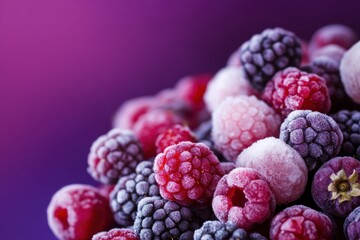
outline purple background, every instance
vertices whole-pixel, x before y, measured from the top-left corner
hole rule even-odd
[[[252,35],[268,27],[281,26],[293,31],[303,38],[309,38],[312,32],[323,25],[336,22],[346,24],[360,32],[359,9],[355,1],[330,1],[270,1],[220,1],[174,1],[64,0],[0,0],[0,162],[0,182],[1,198],[0,239],[55,239],[46,223],[46,207],[53,193],[63,186],[72,183],[86,183],[95,184],[86,173],[86,157],[92,141],[109,130],[112,115],[118,106],[126,99],[142,95],[153,94],[165,87],[171,87],[181,76],[209,71],[214,72],[223,66],[231,52]]]

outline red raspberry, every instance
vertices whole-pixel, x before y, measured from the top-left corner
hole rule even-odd
[[[168,110],[158,109],[157,110],[153,110],[143,115],[134,126],[134,130],[135,134],[141,142],[143,149],[145,158],[147,159],[156,156],[156,149],[155,142],[158,136],[163,132],[176,124],[180,124],[183,122],[182,118],[177,115],[173,112]]]
[[[51,229],[57,238],[65,240],[89,240],[96,233],[111,228],[113,221],[112,213],[110,209],[108,199],[103,196],[96,188],[87,185],[73,184],[64,187],[55,193],[52,198],[47,209],[47,213],[48,223]]]
[[[102,232],[98,233],[92,237],[92,240],[140,240],[133,230],[131,229],[124,229],[116,228],[106,232]]]
[[[113,184],[117,182],[120,177],[135,172],[136,164],[144,159],[143,156],[141,147],[139,142],[131,131],[122,129],[113,129],[105,135],[101,136],[92,144],[88,159],[88,172],[94,179],[106,184]]]
[[[228,174],[222,177],[216,188],[212,204],[213,210],[216,216],[220,221],[225,222],[229,221],[234,223],[239,227],[249,231],[255,224],[261,223],[268,219],[274,212],[276,205],[274,196],[267,181],[262,176],[262,175],[255,170],[250,168],[242,168],[240,167],[233,170]]]
[[[110,194],[113,190],[115,186],[116,185],[103,185],[101,186],[100,186],[99,190],[102,195],[108,199],[109,199],[110,195]]]
[[[113,119],[113,127],[115,128],[132,129],[134,125],[141,116],[149,111],[157,105],[157,101],[155,98],[151,97],[138,97],[140,98],[136,98],[129,100],[122,104],[115,114],[114,118]]]
[[[296,68],[290,67],[276,74],[272,80],[268,82],[262,96],[263,100],[273,107],[275,111],[281,114],[285,118],[292,110],[309,110],[318,111],[326,114],[330,109],[331,104],[327,86],[326,85],[326,81],[318,75],[304,72]]]
[[[324,240],[332,239],[333,226],[332,222],[329,217],[308,207],[301,205],[295,205],[290,207],[289,207],[277,214],[273,219],[271,223],[270,234],[270,239],[275,240],[286,240],[290,239],[295,240],[309,239]]]
[[[208,83],[212,77],[212,75],[206,74],[201,74],[203,75],[198,75],[185,77],[179,80],[175,88],[178,93],[179,97],[189,104],[193,110],[198,110],[204,108],[204,104],[203,97]]]
[[[181,142],[177,144],[167,147],[164,152],[157,155],[155,159],[154,168],[156,182],[159,184],[160,193],[162,197],[168,200],[176,202],[183,206],[187,206],[196,204],[203,206],[209,204],[217,184],[219,180],[224,174],[219,161],[210,149],[203,143]]]
[[[176,144],[183,141],[197,142],[196,138],[192,132],[188,127],[180,125],[176,125],[168,129],[158,136],[155,144],[157,149],[157,152],[160,153],[164,151],[166,147]]]

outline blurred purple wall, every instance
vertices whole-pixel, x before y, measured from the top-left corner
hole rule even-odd
[[[175,1],[63,0],[0,0],[0,191],[0,239],[55,239],[46,223],[46,207],[53,193],[66,184],[75,183],[86,183],[95,184],[86,173],[86,157],[92,141],[109,130],[112,115],[118,106],[126,99],[142,95],[153,94],[165,87],[171,87],[181,76],[209,71],[214,72],[225,64],[230,53],[251,36],[267,27],[281,26],[293,31],[303,38],[309,38],[312,32],[323,25],[336,22],[346,24],[360,32],[359,7],[358,1],[256,1]]]

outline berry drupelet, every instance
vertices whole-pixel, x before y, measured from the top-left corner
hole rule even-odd
[[[260,34],[255,35],[241,46],[240,57],[241,62],[245,76],[250,82],[254,88],[260,91],[263,90],[266,84],[273,76],[277,72],[290,66],[299,67],[301,62],[301,46],[300,39],[293,33],[281,28],[276,28],[272,29],[266,29]]]

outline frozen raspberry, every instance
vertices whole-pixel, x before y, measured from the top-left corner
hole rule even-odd
[[[129,229],[124,229],[116,228],[106,232],[102,232],[98,233],[92,237],[92,240],[140,240],[133,230]]]
[[[225,222],[229,221],[246,230],[249,230],[253,227],[263,222],[269,218],[275,210],[276,202],[273,194],[268,183],[260,173],[253,169],[247,168],[237,168],[221,178],[216,188],[212,204],[213,210],[216,216],[221,222]]]
[[[307,110],[297,110],[290,113],[281,126],[280,135],[280,139],[295,149],[304,159],[309,170],[310,171],[317,169],[324,163],[338,154],[340,150],[343,139],[343,135],[337,123],[330,117],[324,114]]]
[[[171,111],[165,110],[153,110],[143,115],[137,122],[134,127],[134,132],[140,141],[142,145],[144,153],[146,159],[156,156],[156,149],[155,142],[158,136],[163,132],[169,128],[174,126],[176,124],[181,124],[183,121],[183,119]]]
[[[209,82],[212,77],[212,75],[208,74],[201,74],[203,75],[198,75],[185,77],[179,80],[175,88],[179,95],[179,97],[189,104],[193,110],[198,110],[203,108],[204,104],[203,97],[207,87],[208,82]]]
[[[360,104],[360,65],[356,63],[360,62],[360,42],[358,42],[346,52],[341,62],[340,67],[340,71],[341,79],[347,94],[353,101],[359,104]]]
[[[200,228],[200,223],[198,219],[189,208],[185,207],[173,202],[157,197],[146,197],[139,202],[135,223],[133,227],[136,233],[140,238],[142,240],[155,239],[153,240],[162,239],[169,239],[192,240],[193,238],[194,230]]]
[[[109,229],[113,224],[111,213],[107,199],[95,188],[87,185],[73,184],[74,185],[69,185],[62,188],[54,194],[47,208],[47,217],[50,228],[58,239],[69,240],[89,240],[95,233]]]
[[[167,147],[164,152],[157,155],[155,159],[154,168],[156,181],[159,185],[161,197],[176,202],[184,206],[194,205],[205,206],[210,203],[214,191],[219,180],[224,174],[219,161],[217,158],[205,144],[188,142],[181,142],[177,144]]]
[[[352,211],[347,217],[344,224],[344,232],[346,239],[351,240],[356,240],[360,239],[360,207],[358,207]]]
[[[341,63],[328,57],[323,56],[319,57],[313,59],[309,65],[303,67],[302,69],[307,72],[316,74],[324,79],[328,88],[329,95],[331,100],[332,109],[339,109],[343,108],[343,104],[348,98],[345,92],[344,87],[341,81],[340,76],[339,68]]]
[[[285,204],[296,200],[302,195],[305,189],[308,177],[306,164],[298,152],[279,139],[273,137],[269,137],[258,141],[242,152],[239,156],[236,163],[237,167],[246,167],[255,169],[267,180],[275,196],[277,204]]]
[[[260,34],[255,35],[241,46],[240,55],[241,63],[243,67],[243,72],[254,88],[258,90],[263,90],[266,84],[272,77],[275,73],[290,66],[299,67],[301,62],[301,48],[300,39],[291,32],[280,28],[276,28],[272,29],[266,29]]]
[[[155,180],[155,175],[153,171],[153,161],[142,161],[136,168],[136,173],[122,177],[117,184],[110,196],[110,205],[117,223],[125,227],[133,225],[136,216],[137,206],[138,202],[142,199],[149,196],[160,196],[159,192],[159,188]]]
[[[360,111],[353,111],[343,110],[331,116],[336,121],[340,128],[343,134],[343,143],[341,147],[340,154],[342,156],[350,156],[354,157],[360,161]]]
[[[143,158],[142,150],[139,142],[131,131],[122,129],[113,129],[106,134],[101,136],[92,144],[88,158],[88,172],[94,179],[106,184],[113,184],[117,182],[120,177],[134,172],[136,166]]]
[[[110,195],[110,194],[113,190],[115,186],[116,185],[104,185],[100,187],[99,190],[102,195],[108,199],[109,199]]]
[[[316,172],[312,184],[312,196],[317,205],[324,211],[333,215],[341,217],[345,217],[354,209],[360,205],[360,178],[358,177],[360,174],[360,161],[350,157],[336,157],[326,163]]]
[[[116,128],[128,129],[132,129],[134,125],[141,116],[146,113],[157,105],[157,102],[155,98],[151,97],[141,97],[129,100],[122,104],[116,113],[113,119],[113,127]]]
[[[348,49],[354,44],[358,41],[358,37],[355,31],[350,28],[344,25],[338,24],[331,24],[333,25],[328,25],[321,28],[316,31],[313,35],[309,44],[309,48],[312,53],[315,50],[331,44],[334,44],[339,46],[345,49]]]
[[[306,239],[327,240],[332,239],[333,231],[333,225],[329,217],[323,214],[305,206],[301,205],[296,205],[289,207],[277,214],[273,219],[271,223],[270,235],[270,239],[275,240],[301,240]]]
[[[331,44],[316,50],[312,53],[311,58],[312,59],[314,59],[318,57],[327,57],[340,63],[340,62],[344,55],[346,51],[345,49],[337,45]]]
[[[225,99],[230,96],[247,95],[254,95],[258,94],[257,92],[249,83],[243,76],[241,68],[237,67],[226,67],[219,71],[209,83],[205,93],[204,98],[207,108],[210,112],[214,111],[221,103]]]
[[[315,74],[303,72],[295,68],[288,68],[276,74],[274,78],[267,84],[262,96],[263,100],[273,107],[275,111],[281,114],[285,118],[292,110],[311,110],[325,113],[329,112],[331,104],[327,86],[326,85],[326,81],[322,78]]]
[[[157,153],[160,153],[164,151],[166,147],[176,144],[183,141],[187,141],[196,142],[196,138],[192,132],[188,127],[180,125],[176,125],[170,128],[169,128],[158,136],[155,144],[157,149]]]
[[[266,238],[258,233],[253,233],[249,234],[243,229],[239,228],[235,223],[229,222],[223,223],[219,221],[206,221],[201,228],[196,230],[194,234],[194,240],[240,240],[266,240]]]
[[[240,152],[256,141],[263,138],[271,136],[277,136],[279,132],[279,128],[281,123],[280,117],[267,105],[262,101],[253,96],[238,96],[236,97],[229,97],[213,112],[212,117],[213,125],[212,132],[212,136],[216,149],[221,152],[228,161],[235,161]]]

